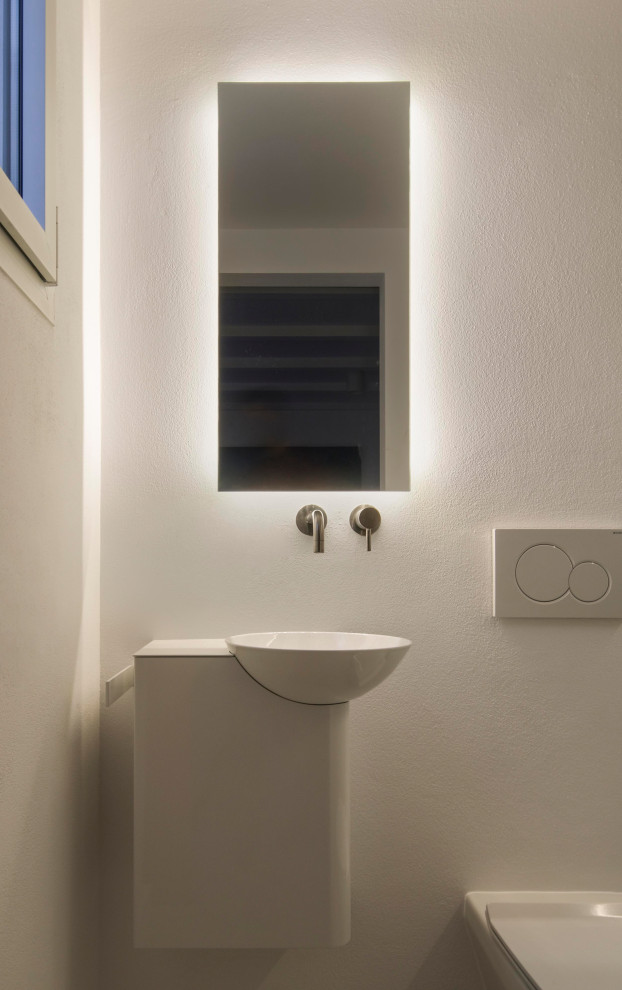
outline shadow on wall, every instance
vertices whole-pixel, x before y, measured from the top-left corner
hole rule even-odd
[[[463,909],[461,904],[426,957],[417,973],[405,990],[427,990],[431,987],[443,987],[447,990],[481,990],[482,984],[477,972],[473,953],[466,930],[463,915]]]
[[[3,973],[2,987],[46,987],[50,990],[82,990],[92,987],[97,961],[95,935],[97,922],[96,873],[97,836],[94,830],[98,765],[96,743],[83,737],[80,723],[67,719],[67,732],[53,705],[46,713],[39,713],[36,749],[30,745],[35,734],[28,718],[21,734],[15,733],[12,760],[21,780],[28,778],[28,787],[18,787],[5,804],[10,815],[10,827],[4,829],[0,873],[3,882],[0,906],[1,954],[10,959],[9,973]]]
[[[68,730],[68,748],[71,755],[72,777],[72,804],[73,810],[70,838],[70,866],[69,875],[71,912],[68,950],[70,963],[67,990],[86,990],[92,978],[96,988],[99,951],[97,936],[99,928],[99,854],[100,846],[98,824],[99,746],[98,730],[99,694],[95,693],[86,699],[87,684],[81,704],[95,707],[89,712],[80,709],[80,718],[74,718],[75,699],[70,710]],[[74,683],[74,694],[79,694],[83,687],[84,667],[82,636],[78,651]]]
[[[143,979],[145,971],[142,966],[143,959],[156,982],[148,984],[154,989],[176,987],[183,988],[217,988],[221,990],[260,990],[265,980],[284,954],[284,950],[237,950],[135,949],[137,966]]]

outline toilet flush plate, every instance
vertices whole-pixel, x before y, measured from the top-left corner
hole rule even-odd
[[[493,613],[494,617],[537,618],[622,618],[622,530],[578,529],[494,529],[493,534]]]

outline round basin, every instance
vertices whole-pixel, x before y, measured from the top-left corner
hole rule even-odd
[[[365,694],[386,679],[397,666],[410,647],[411,641],[398,637],[357,633],[323,632],[269,632],[244,634],[227,638],[226,642],[229,649],[249,675],[269,690],[289,700],[310,704],[334,704],[346,702]]]

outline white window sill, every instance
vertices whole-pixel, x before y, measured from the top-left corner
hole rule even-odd
[[[38,273],[4,229],[0,226],[0,268],[53,325],[55,321],[55,290],[53,286],[46,285]]]

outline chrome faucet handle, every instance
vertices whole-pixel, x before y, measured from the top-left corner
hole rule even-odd
[[[362,504],[353,509],[350,515],[350,526],[357,534],[366,536],[366,547],[367,551],[371,551],[371,534],[375,532],[379,529],[381,522],[381,516],[378,509],[368,504]]]
[[[306,535],[312,535],[314,540],[313,553],[324,553],[324,531],[327,524],[327,514],[322,508],[314,504],[308,504],[299,509],[296,516],[296,524],[299,531]]]

